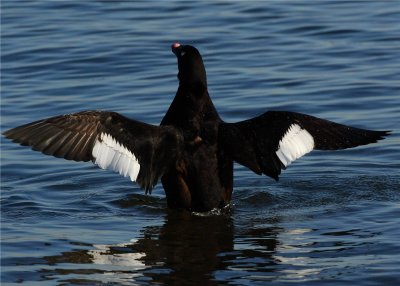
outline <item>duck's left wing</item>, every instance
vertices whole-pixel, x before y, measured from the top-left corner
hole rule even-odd
[[[37,121],[8,130],[3,134],[8,138],[22,145],[31,146],[33,150],[40,151],[45,154],[74,161],[91,161],[103,169],[111,169],[136,182],[147,191],[151,189],[166,170],[174,164],[179,156],[183,140],[180,132],[171,126],[155,126],[127,118],[115,112],[101,111],[85,111],[76,113],[58,116]]]

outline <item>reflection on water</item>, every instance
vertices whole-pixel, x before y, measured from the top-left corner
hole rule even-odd
[[[265,222],[250,226],[259,219],[253,220],[249,217],[239,222],[241,229],[235,231],[234,214],[214,214],[200,216],[184,212],[171,210],[167,212],[164,224],[160,226],[148,226],[141,230],[139,236],[129,241],[111,245],[99,244],[86,244],[75,241],[69,243],[72,249],[53,256],[46,256],[41,260],[32,264],[42,265],[39,274],[42,280],[54,280],[72,284],[95,283],[117,283],[121,285],[136,285],[149,283],[165,285],[218,285],[229,284],[229,281],[239,281],[246,286],[269,281],[284,283],[292,281],[311,281],[320,277],[328,279],[336,279],[342,275],[337,268],[337,259],[352,255],[346,262],[346,268],[372,267],[381,261],[370,256],[374,247],[372,241],[379,237],[380,233],[356,229],[341,231],[323,232],[319,229],[299,228],[283,228],[276,225],[284,225],[284,222],[278,223],[276,218],[271,218],[275,223]],[[359,241],[354,240],[357,236]]]
[[[286,225],[277,218],[270,217],[263,223],[249,217],[239,221],[240,229],[235,231],[234,213],[202,215],[204,216],[171,210],[167,212],[164,224],[160,226],[148,226],[141,230],[139,236],[129,241],[110,245],[98,244],[90,245],[77,242],[70,242],[71,248],[77,247],[85,249],[69,250],[57,255],[42,257],[48,266],[42,265],[40,272],[41,279],[62,281],[66,283],[117,283],[121,285],[133,285],[150,283],[165,285],[219,285],[226,284],[230,281],[240,281],[247,286],[268,281],[277,281],[283,283],[293,281],[309,281],[321,277],[335,279],[341,275],[336,268],[337,259],[352,253],[352,258],[346,261],[347,268],[369,267],[380,261],[372,258],[362,261],[369,255],[365,250],[374,248],[372,241],[379,237],[379,233],[358,229],[324,232],[318,229],[300,228],[292,228],[285,229],[276,225]],[[357,236],[359,241],[354,240]]]
[[[151,281],[163,284],[174,283],[182,286],[185,282],[192,281],[194,285],[217,285],[213,280],[214,272],[224,268],[224,262],[233,250],[234,236],[232,218],[227,215],[213,215],[206,217],[201,217],[184,212],[169,211],[163,226],[159,227],[150,226],[142,230],[140,237],[129,242],[112,245],[92,245],[90,249],[64,252],[60,255],[43,257],[47,264],[54,267],[43,269],[46,279],[57,279],[72,283],[77,279],[83,279],[88,281],[101,283],[105,281],[130,285],[139,282]],[[72,280],[67,277],[72,274],[76,274]]]
[[[127,195],[121,200],[109,200],[109,206],[118,207],[120,213],[112,214],[110,223],[101,222],[104,212],[95,215],[88,220],[97,225],[85,232],[82,227],[90,225],[81,218],[73,218],[78,221],[59,230],[74,233],[74,226],[81,228],[81,233],[75,231],[75,236],[68,235],[68,240],[46,239],[52,243],[34,240],[34,236],[7,240],[7,252],[11,254],[2,259],[2,265],[7,270],[3,280],[10,282],[27,282],[40,281],[42,285],[52,285],[56,282],[62,285],[93,285],[105,283],[120,285],[145,285],[149,283],[165,285],[263,285],[266,281],[284,285],[289,282],[304,282],[306,286],[311,281],[321,280],[338,281],[355,274],[381,279],[391,283],[396,281],[398,267],[393,265],[391,261],[400,255],[393,252],[398,242],[398,227],[395,222],[399,209],[396,203],[388,203],[388,198],[397,202],[400,194],[389,192],[379,194],[373,189],[363,194],[370,200],[359,200],[357,205],[347,202],[355,192],[348,190],[348,194],[341,189],[344,185],[336,185],[316,195],[323,182],[299,181],[288,194],[278,189],[262,190],[239,189],[235,194],[236,206],[232,206],[224,212],[211,212],[207,215],[165,209],[165,201],[142,195]],[[122,215],[123,219],[138,220],[145,227],[133,228],[130,235],[129,225],[114,219]],[[380,180],[377,190],[390,186],[395,182]],[[382,279],[378,275],[382,265],[389,265]],[[20,253],[18,259],[12,255],[20,249],[30,249],[30,252]],[[99,199],[88,198],[82,204],[98,203]],[[47,225],[49,235],[54,234],[57,228]],[[303,184],[313,189],[310,193],[303,190]],[[111,244],[97,242],[102,241],[118,241]],[[126,228],[123,232],[119,227],[120,222]],[[35,228],[31,228],[30,233],[34,233]],[[17,281],[12,277],[22,277]],[[57,217],[54,223],[63,218]]]

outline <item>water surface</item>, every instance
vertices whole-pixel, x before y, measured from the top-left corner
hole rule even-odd
[[[241,166],[235,166],[235,189],[232,205],[222,213],[190,214],[168,210],[162,187],[158,185],[150,197],[125,178],[90,165],[51,158],[12,143],[2,137],[1,164],[1,247],[2,285],[266,285],[330,285],[395,285],[400,283],[400,187],[400,129],[400,6],[399,2],[321,1],[175,1],[2,1],[1,100],[1,130],[46,117],[88,109],[112,110],[142,121],[158,125],[174,96],[177,86],[175,57],[170,50],[171,43],[177,41],[195,45],[203,55],[207,70],[210,93],[223,119],[232,122],[255,116],[269,109],[297,111],[360,127],[381,130],[393,130],[393,135],[378,144],[339,152],[314,152],[296,162],[283,173],[279,182],[258,176]]]

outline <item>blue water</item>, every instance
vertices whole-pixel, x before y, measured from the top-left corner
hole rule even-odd
[[[241,166],[235,166],[235,188],[232,204],[226,213],[190,214],[168,210],[162,187],[158,185],[150,197],[128,180],[87,163],[76,163],[45,156],[1,138],[1,285],[289,285],[399,285],[400,278],[400,1],[154,1],[3,1],[1,12],[1,130],[50,116],[89,109],[113,110],[141,121],[158,124],[173,98],[177,87],[176,59],[169,49],[172,42],[194,44],[204,56],[210,93],[223,119],[232,122],[252,117],[269,109],[297,111],[360,127],[394,131],[389,138],[376,144],[339,152],[313,152],[292,164],[277,183],[269,178],[258,176]]]

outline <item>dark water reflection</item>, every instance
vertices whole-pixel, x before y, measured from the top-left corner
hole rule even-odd
[[[72,248],[77,247],[86,249],[70,250],[54,256],[46,256],[36,261],[31,261],[27,264],[49,265],[37,273],[41,280],[56,279],[65,283],[111,283],[118,283],[129,285],[150,283],[165,285],[215,285],[228,284],[227,281],[233,278],[230,270],[234,270],[236,276],[240,276],[240,270],[251,270],[256,264],[258,269],[255,273],[262,269],[265,273],[279,271],[278,261],[274,258],[276,247],[278,243],[277,236],[281,230],[277,228],[262,228],[250,230],[240,235],[252,249],[235,250],[235,235],[233,219],[231,214],[221,214],[195,215],[185,212],[169,211],[162,226],[149,226],[141,230],[139,236],[131,241],[112,245],[89,245],[75,241],[70,243]],[[81,276],[85,278],[79,279],[74,276]]]
[[[140,231],[138,238],[132,241],[115,245],[92,245],[90,250],[76,250],[64,252],[60,255],[42,257],[48,265],[56,265],[53,270],[44,270],[41,275],[44,279],[57,277],[65,282],[74,283],[77,278],[67,279],[70,274],[89,276],[88,282],[104,283],[108,276],[111,282],[130,283],[144,283],[148,281],[165,285],[184,285],[188,283],[195,285],[218,285],[214,278],[214,272],[225,268],[224,261],[234,249],[234,229],[232,219],[229,215],[220,215],[198,216],[185,212],[169,211],[165,219],[165,224],[161,226],[149,226]],[[62,267],[69,264],[75,265],[76,268]],[[108,269],[95,268],[103,265]],[[81,263],[86,265],[80,269]],[[95,264],[88,267],[87,264]],[[117,270],[113,271],[114,266]]]
[[[150,284],[175,285],[262,285],[267,282],[282,285],[291,282],[311,284],[341,283],[350,276],[364,283],[368,281],[396,283],[398,267],[393,260],[400,256],[397,249],[399,229],[396,223],[400,210],[396,202],[400,201],[400,193],[393,190],[397,183],[389,178],[364,177],[353,181],[354,186],[343,189],[349,182],[337,183],[335,179],[325,178],[325,182],[299,179],[287,185],[283,184],[278,188],[272,187],[266,192],[264,188],[237,187],[233,203],[227,210],[200,214],[167,210],[165,199],[140,195],[123,195],[121,199],[112,199],[113,195],[106,195],[106,200],[97,196],[85,196],[72,204],[67,202],[59,211],[59,216],[51,216],[39,206],[30,203],[15,205],[3,204],[3,219],[20,217],[8,229],[3,227],[3,232],[13,234],[5,238],[6,255],[2,256],[3,282],[37,282],[41,285],[146,285]],[[33,217],[40,217],[48,221],[26,223]],[[371,188],[362,192],[356,192],[363,185]],[[101,205],[105,206],[96,213],[92,211]],[[8,211],[12,209],[20,209],[20,214]],[[21,237],[19,233],[28,233],[30,237]]]

